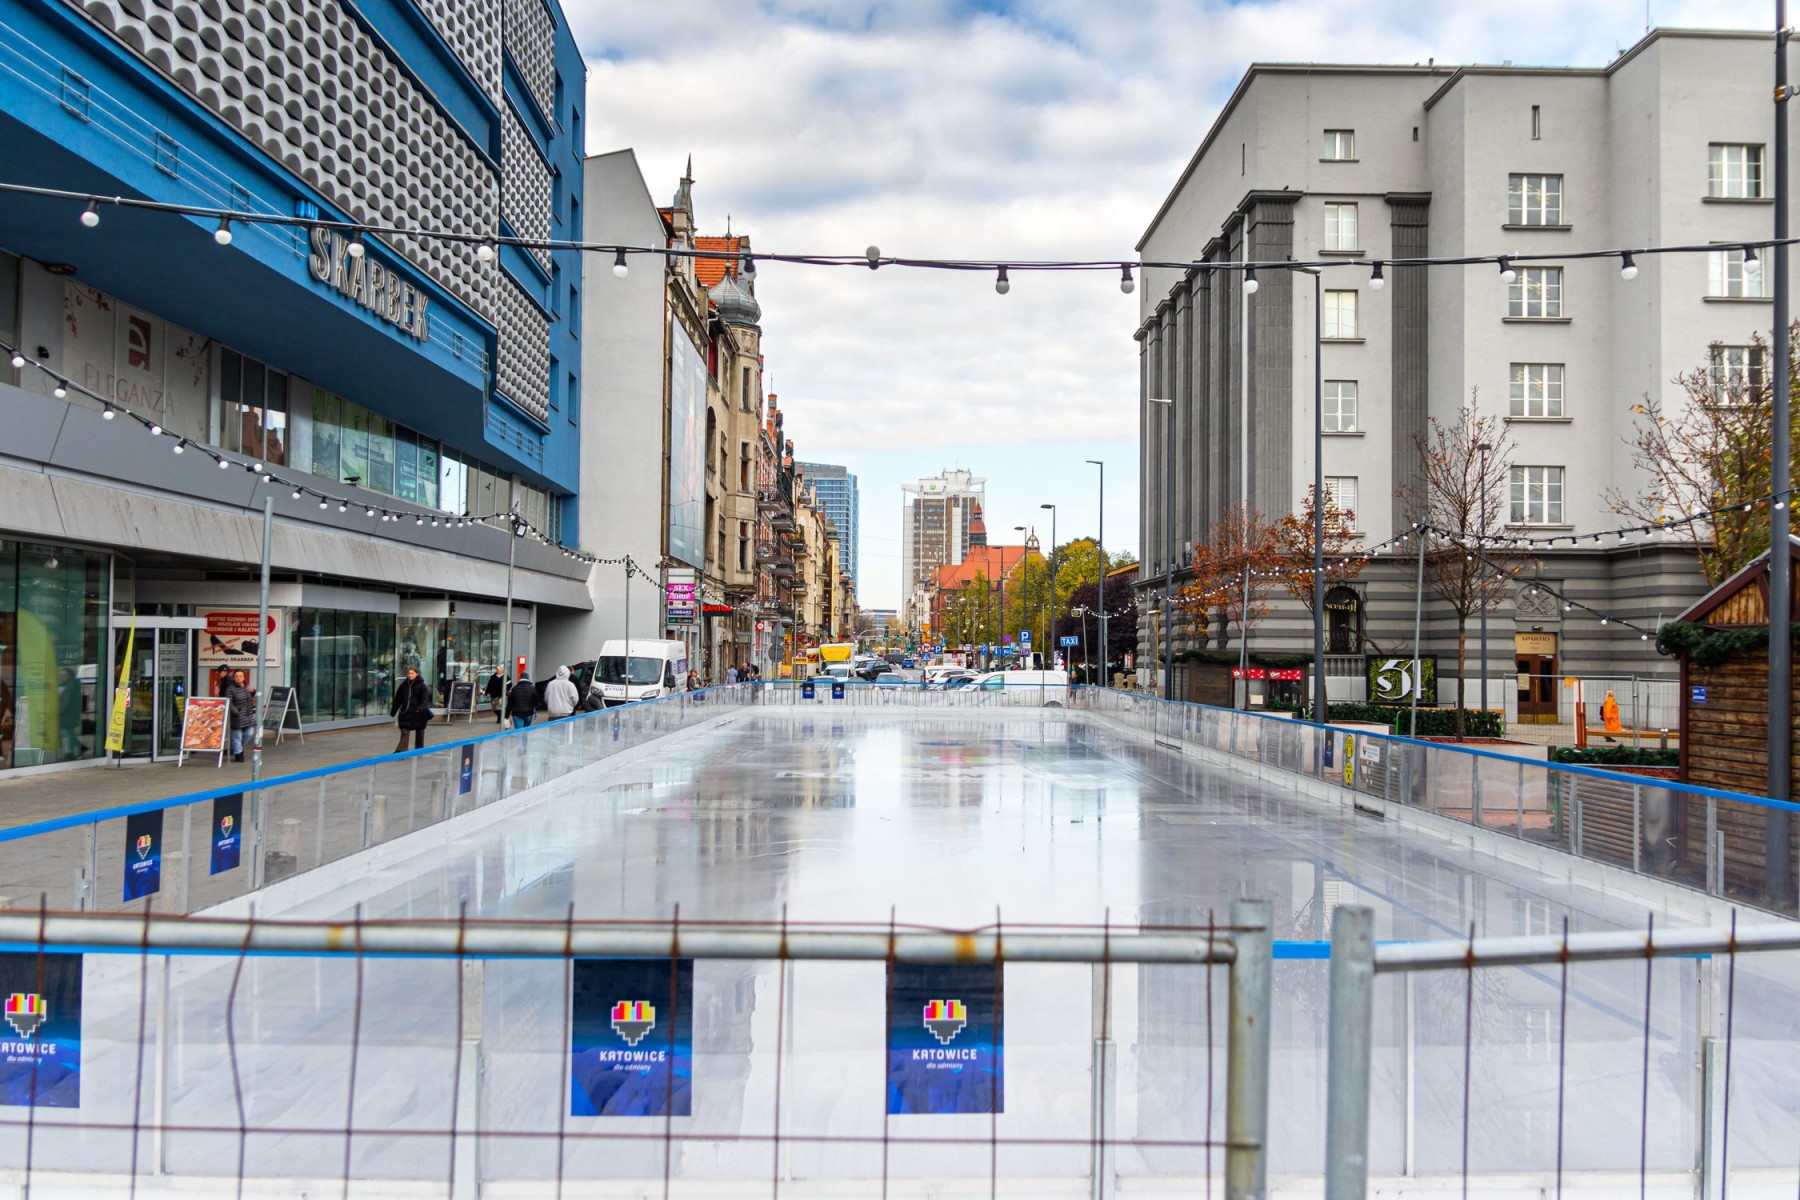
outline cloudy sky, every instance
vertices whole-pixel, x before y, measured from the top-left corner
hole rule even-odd
[[[588,60],[589,152],[634,147],[654,196],[666,204],[691,153],[701,231],[748,233],[760,252],[858,254],[871,243],[896,256],[988,259],[1125,259],[1251,61],[1603,64],[1645,32],[1644,0],[1466,0],[1438,5],[1409,0],[1222,2],[1211,0],[562,0]],[[1098,517],[1097,458],[1106,460],[1106,544],[1137,549],[1135,304],[1109,275],[1022,275],[1003,298],[986,275],[769,266],[758,277],[770,390],[778,393],[801,458],[846,464],[862,476],[861,587],[865,607],[898,604],[901,483],[959,466],[988,477],[990,530],[1011,541],[1015,524],[1049,524],[1040,504],[1056,503],[1060,538],[1094,533]],[[1757,28],[1773,23],[1767,0],[1652,0],[1648,14],[1658,25]]]

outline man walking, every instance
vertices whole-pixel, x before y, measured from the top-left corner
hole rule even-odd
[[[558,666],[556,677],[546,686],[544,699],[549,719],[553,721],[571,716],[580,702],[579,692],[572,680],[569,666]]]
[[[256,723],[256,692],[248,687],[246,673],[242,670],[233,670],[221,693],[228,702],[231,756],[233,762],[243,762],[245,745],[249,741]]]
[[[504,676],[497,667],[486,683],[485,690],[498,726],[503,724],[503,698],[506,690]]]
[[[504,715],[512,720],[514,729],[522,729],[531,725],[538,705],[537,691],[527,671],[521,671],[520,676],[507,695]]]
[[[431,692],[414,664],[406,668],[405,678],[399,683],[390,706],[390,715],[396,719],[399,730],[399,738],[394,754],[405,751],[408,734],[412,734],[415,750],[424,748],[425,729],[433,717]]]

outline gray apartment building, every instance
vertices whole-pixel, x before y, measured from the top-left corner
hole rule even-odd
[[[1370,545],[1386,542],[1414,518],[1397,495],[1418,465],[1415,437],[1475,396],[1481,412],[1503,419],[1511,445],[1506,533],[1521,536],[1588,534],[1624,525],[1604,497],[1645,490],[1628,444],[1636,405],[1648,394],[1681,403],[1677,375],[1710,366],[1722,381],[1763,370],[1751,339],[1770,330],[1767,276],[1733,250],[1638,258],[1628,281],[1617,258],[1523,263],[1509,284],[1494,264],[1394,268],[1393,258],[1526,254],[1746,240],[1770,236],[1771,45],[1767,34],[1658,29],[1604,67],[1252,65],[1137,245],[1143,262],[1334,261],[1323,273],[1319,352],[1324,381],[1323,475]],[[1178,588],[1189,548],[1241,496],[1269,517],[1297,511],[1313,478],[1314,278],[1266,269],[1247,298],[1242,271],[1145,268],[1140,317],[1142,575],[1146,607],[1159,603],[1171,541]],[[1671,675],[1673,667],[1636,634],[1520,584],[1489,616],[1491,703],[1513,709],[1522,685],[1541,709],[1559,674]],[[1523,574],[1611,615],[1654,629],[1704,588],[1691,548],[1675,533],[1533,550]],[[1332,697],[1360,699],[1363,655],[1406,653],[1412,644],[1413,560],[1390,549],[1332,605]],[[1288,601],[1251,633],[1253,650],[1309,651],[1307,613]],[[1454,615],[1427,596],[1423,653],[1438,654],[1448,703],[1456,649]],[[1162,626],[1154,616],[1141,623],[1147,659]],[[1175,439],[1173,481],[1165,477],[1165,435]],[[1174,650],[1198,645],[1176,618]],[[1471,622],[1470,679],[1479,675]],[[1378,284],[1369,263],[1389,261]]]

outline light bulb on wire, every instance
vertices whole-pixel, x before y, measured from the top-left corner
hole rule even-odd
[[[1136,288],[1130,265],[1122,265],[1121,272],[1120,289],[1122,293],[1131,294]]]
[[[1260,285],[1254,268],[1248,268],[1245,273],[1243,284],[1243,291],[1247,294],[1255,294],[1259,289]]]
[[[81,224],[86,227],[91,228],[97,227],[100,222],[100,218],[97,208],[97,201],[89,201],[79,218]]]
[[[1386,281],[1383,272],[1383,264],[1377,260],[1373,265],[1369,286],[1372,291],[1380,291],[1384,289]]]
[[[1008,270],[1006,266],[1000,266],[997,270],[997,276],[993,287],[997,294],[1006,295],[1010,290],[1010,282],[1008,276]]]
[[[626,278],[629,273],[629,267],[624,249],[617,249],[612,270],[613,275],[618,278]]]
[[[229,246],[233,240],[233,236],[230,226],[230,218],[221,218],[219,225],[212,235],[216,244],[222,247]]]

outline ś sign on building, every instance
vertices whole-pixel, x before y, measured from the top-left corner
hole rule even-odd
[[[258,610],[254,608],[214,608],[201,610],[197,613],[206,623],[204,631],[199,635],[197,661],[200,668],[210,673],[240,669],[254,672],[259,651],[267,668],[275,670],[281,667],[281,639],[275,635],[282,626],[281,610],[270,608],[266,628],[258,629]]]

